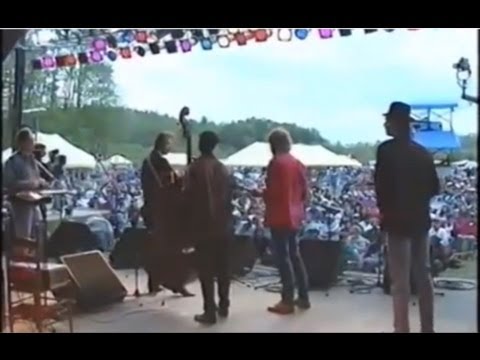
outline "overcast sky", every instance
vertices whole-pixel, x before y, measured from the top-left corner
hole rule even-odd
[[[152,110],[176,116],[183,105],[190,105],[192,117],[199,119],[202,115],[216,122],[224,122],[251,117],[264,117],[280,122],[288,122],[318,129],[322,135],[332,141],[347,143],[382,140],[384,136],[381,116],[391,101],[398,100],[414,103],[459,103],[454,119],[454,127],[458,134],[477,133],[476,108],[461,100],[452,64],[462,57],[468,57],[475,73],[477,67],[477,48],[476,29],[424,29],[417,31],[398,30],[392,33],[379,32],[368,35],[359,30],[349,37],[321,40],[315,31],[304,41],[280,42],[273,38],[265,43],[250,43],[245,47],[232,46],[228,49],[216,48],[207,52],[196,46],[191,53],[148,55],[142,58],[115,61],[114,74],[122,104],[128,107],[144,110]],[[469,93],[476,93],[478,74],[473,74]]]

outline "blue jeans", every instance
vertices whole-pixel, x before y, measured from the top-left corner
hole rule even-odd
[[[293,230],[289,230],[271,229],[272,239],[272,243],[278,268],[280,275],[282,286],[282,302],[286,304],[293,304],[294,299],[295,281],[298,288],[299,299],[306,301],[309,301],[308,290],[308,280],[304,264],[300,254],[296,237],[297,232]]]

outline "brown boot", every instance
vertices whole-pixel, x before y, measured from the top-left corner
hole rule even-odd
[[[268,307],[267,311],[281,315],[284,315],[293,314],[295,309],[293,304],[288,304],[281,302],[280,302],[275,305],[271,307]]]

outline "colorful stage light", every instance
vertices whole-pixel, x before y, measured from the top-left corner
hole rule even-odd
[[[329,39],[333,37],[333,29],[318,29],[319,34],[320,38],[325,39]]]
[[[178,52],[177,51],[177,49],[176,42],[172,40],[168,41],[167,41],[164,43],[166,51],[170,54]]]
[[[89,64],[89,59],[86,53],[83,52],[78,54],[78,60],[80,64]]]
[[[97,51],[102,52],[100,51],[105,51],[107,47],[107,41],[104,39],[95,39],[92,43],[92,48]]]
[[[219,47],[224,48],[228,48],[230,45],[230,41],[229,37],[225,35],[222,35],[217,38],[217,42],[219,46]]]
[[[110,48],[117,48],[118,44],[116,37],[110,34],[106,38],[107,43]]]
[[[186,52],[190,52],[192,50],[192,46],[191,42],[187,39],[180,41],[180,46],[181,50],[185,53]]]
[[[350,29],[339,29],[339,32],[340,36],[344,37],[346,36],[350,36],[352,34],[352,30]]]
[[[268,39],[269,35],[266,29],[258,29],[253,32],[254,37],[256,42],[264,42]]]
[[[90,53],[90,57],[91,61],[95,63],[99,63],[103,61],[103,56],[101,52],[97,51],[91,51]]]
[[[42,67],[45,69],[51,69],[55,67],[56,66],[56,62],[55,58],[50,56],[47,56],[42,59]]]
[[[135,51],[138,55],[142,57],[145,56],[146,52],[145,48],[141,47],[142,46],[137,46],[135,49]]]
[[[278,29],[277,36],[278,40],[281,41],[291,41],[292,37],[292,30],[290,29]]]
[[[183,30],[180,30],[176,29],[178,30],[173,30],[171,31],[171,35],[172,39],[179,40],[177,39],[182,39],[184,37],[185,33]]]
[[[107,55],[107,58],[111,61],[115,61],[117,58],[117,53],[114,51],[108,51],[106,55]]]
[[[238,33],[234,35],[234,38],[237,43],[239,46],[243,46],[247,44],[247,38],[245,34],[243,33]]]
[[[121,36],[121,41],[126,43],[130,43],[134,41],[135,40],[135,36],[132,30],[127,30],[123,32]]]
[[[295,29],[294,32],[295,36],[299,39],[301,40],[305,40],[308,36],[309,34],[309,30],[307,29]]]
[[[201,39],[200,43],[202,48],[205,50],[212,50],[213,46],[213,44],[210,38],[203,38],[205,39]]]
[[[56,57],[57,66],[62,67],[72,67],[76,65],[77,64],[77,60],[75,56],[71,54],[67,55],[59,56]]]
[[[135,38],[138,43],[146,43],[147,41],[148,35],[146,31],[139,31],[135,34]]]
[[[32,61],[32,68],[35,70],[42,70],[43,68],[41,59],[36,59]]]
[[[130,48],[126,47],[120,49],[120,56],[125,59],[129,59],[133,56],[132,55]]]
[[[151,52],[151,53],[155,55],[160,53],[160,47],[158,43],[156,42],[152,43],[149,44],[149,48]]]

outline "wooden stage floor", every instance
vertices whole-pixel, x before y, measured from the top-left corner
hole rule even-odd
[[[128,297],[122,304],[116,304],[93,313],[77,315],[74,321],[75,332],[123,333],[160,332],[315,332],[323,333],[336,332],[342,333],[392,332],[392,324],[391,298],[377,289],[371,294],[350,294],[347,288],[338,287],[331,290],[328,297],[322,292],[312,292],[312,309],[289,316],[280,316],[266,312],[267,306],[274,304],[279,298],[279,294],[271,293],[261,290],[254,290],[233,282],[231,315],[228,319],[219,321],[216,325],[206,327],[193,322],[193,316],[202,309],[202,305],[199,286],[195,283],[189,286],[198,296],[191,298],[176,297],[166,290],[154,297],[146,295],[140,298]],[[462,333],[477,332],[477,291],[447,291],[445,297],[435,297],[436,332],[457,332]],[[119,276],[131,294],[134,289],[134,271],[120,271]],[[418,332],[418,305],[411,304],[411,326],[413,332]],[[140,282],[143,292],[146,281],[145,274],[141,274]],[[65,332],[64,325],[57,325],[56,332]]]

